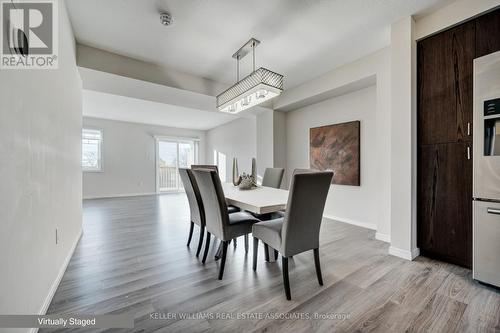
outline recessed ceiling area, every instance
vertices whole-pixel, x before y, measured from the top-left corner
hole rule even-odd
[[[82,102],[83,106],[83,116],[123,121],[179,128],[186,128],[198,130],[207,130],[236,119],[234,116],[214,111],[204,111],[140,99],[89,90],[83,90]]]
[[[263,42],[256,50],[257,66],[262,66],[285,75],[285,89],[293,87],[388,45],[390,41],[390,24],[405,16],[419,14],[449,4],[451,0],[352,0],[348,1],[328,0],[144,0],[68,0],[67,5],[77,42],[126,56],[171,68],[201,77],[228,84],[236,80],[236,62],[230,56],[252,36]],[[174,23],[170,26],[162,26],[159,15],[160,11],[168,11],[172,14]],[[251,56],[241,61],[242,75],[251,71]]]

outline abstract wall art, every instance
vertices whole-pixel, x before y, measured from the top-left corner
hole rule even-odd
[[[360,121],[349,122],[319,127],[310,129],[310,168],[320,170],[331,170],[335,173],[331,184],[360,186]]]

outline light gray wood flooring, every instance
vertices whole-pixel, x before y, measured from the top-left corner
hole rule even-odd
[[[324,286],[319,286],[316,278],[312,251],[295,256],[290,262],[290,274],[292,301],[286,301],[283,289],[280,263],[265,263],[261,247],[257,272],[252,271],[252,241],[249,253],[245,254],[242,238],[236,249],[230,246],[223,281],[216,280],[219,264],[213,258],[217,245],[213,244],[206,265],[201,265],[201,259],[195,257],[199,229],[195,228],[191,248],[185,247],[190,224],[188,204],[184,194],[89,200],[84,202],[84,233],[50,306],[47,314],[102,314],[129,313],[135,317],[135,328],[131,330],[112,330],[120,332],[382,332],[500,332],[500,294],[495,290],[479,284],[471,279],[471,270],[424,258],[410,262],[388,255],[388,244],[374,239],[374,231],[326,219],[322,224],[320,254],[323,273]],[[198,316],[191,319],[181,319],[180,315]],[[150,313],[157,313],[160,319],[151,319]]]

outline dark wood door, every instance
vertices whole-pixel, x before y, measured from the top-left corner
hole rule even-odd
[[[430,144],[447,143],[472,140],[471,133],[468,129],[472,126],[472,111],[473,61],[475,53],[475,22],[469,22],[419,42],[417,47],[418,59],[418,134],[419,145]]]
[[[480,57],[488,54],[500,51],[500,8],[490,13],[483,15],[476,20],[476,57]]]
[[[470,268],[472,260],[472,169],[472,159],[468,159],[467,148],[472,144],[465,142],[445,144],[424,145],[419,148],[418,155],[418,208],[417,212],[418,224],[418,245],[423,255],[427,255]]]

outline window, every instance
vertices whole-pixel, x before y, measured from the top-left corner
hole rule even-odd
[[[219,152],[215,149],[213,152],[213,162],[216,166],[217,164],[219,177],[223,183],[227,181],[226,176],[226,155],[223,153]]]
[[[83,171],[102,171],[102,131],[93,129],[82,129],[82,167]]]
[[[178,170],[180,168],[190,168],[192,164],[196,164],[198,160],[199,141],[193,140],[170,138],[158,137],[156,138],[157,182],[157,192],[176,191],[184,190],[181,182]]]

